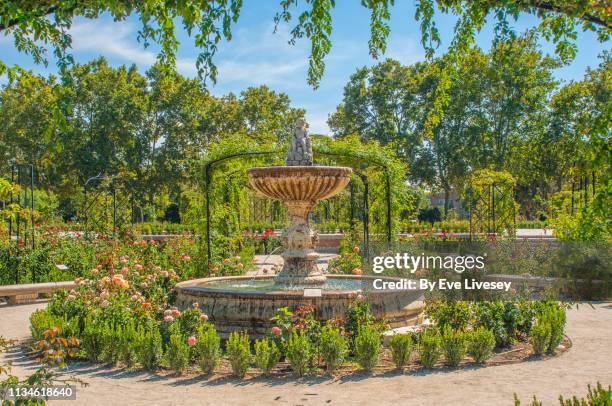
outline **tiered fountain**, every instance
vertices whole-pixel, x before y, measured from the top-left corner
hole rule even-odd
[[[284,266],[276,276],[250,276],[206,278],[179,283],[176,288],[178,293],[177,300],[179,307],[186,308],[197,302],[208,314],[220,334],[225,335],[232,331],[246,330],[255,335],[265,334],[272,325],[271,319],[279,308],[287,306],[291,308],[306,304],[315,304],[317,319],[326,320],[343,314],[350,304],[361,294],[368,300],[374,314],[389,321],[392,326],[406,324],[413,320],[421,309],[420,298],[422,291],[379,291],[367,289],[374,278],[348,275],[325,275],[317,265],[318,255],[315,250],[318,240],[317,234],[310,229],[309,214],[319,201],[334,196],[347,186],[352,172],[351,167],[313,166],[312,146],[303,120],[298,120],[289,148],[285,166],[251,168],[248,172],[250,184],[258,191],[269,198],[280,200],[288,210],[290,225],[282,236],[285,249],[283,254]]]

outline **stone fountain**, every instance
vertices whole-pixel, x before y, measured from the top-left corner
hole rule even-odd
[[[319,256],[315,250],[319,237],[310,229],[309,215],[316,204],[321,200],[329,198],[342,191],[349,182],[352,169],[347,167],[313,166],[313,157],[311,141],[307,134],[304,121],[299,119],[290,143],[285,166],[251,168],[248,172],[250,184],[258,191],[269,198],[280,200],[287,207],[290,224],[282,237],[285,250],[283,254],[284,266],[274,279],[278,286],[312,286],[323,285],[327,279],[316,263]]]
[[[400,291],[378,290],[371,289],[374,279],[394,280],[390,278],[348,275],[325,275],[317,265],[318,255],[316,251],[318,236],[310,227],[309,215],[316,204],[339,193],[348,185],[352,168],[313,165],[312,145],[303,120],[298,120],[290,142],[285,166],[252,168],[248,170],[249,181],[253,188],[265,196],[282,202],[288,210],[290,224],[282,236],[284,265],[281,271],[273,277],[266,275],[206,278],[182,282],[176,285],[177,305],[183,309],[190,308],[195,302],[207,313],[221,336],[225,337],[232,331],[247,331],[254,337],[265,335],[273,325],[271,319],[279,308],[313,304],[316,309],[316,317],[320,320],[332,319],[337,316],[343,316],[348,307],[359,297],[364,297],[376,317],[383,318],[393,327],[412,324],[422,308],[422,290]]]

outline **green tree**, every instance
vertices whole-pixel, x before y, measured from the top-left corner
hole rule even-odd
[[[356,133],[360,136],[362,142],[366,143],[371,140],[375,140],[384,145],[394,142],[401,155],[410,156],[413,146],[418,144],[421,140],[420,133],[417,128],[424,106],[423,73],[428,65],[421,63],[406,67],[393,59],[388,59],[370,69],[363,67],[350,77],[349,82],[345,85],[343,101],[329,120],[329,125],[336,138]]]
[[[586,180],[583,192],[577,195],[585,198],[575,200],[573,214],[568,204],[555,215],[554,223],[558,236],[565,239],[582,240],[609,240],[612,233],[612,226],[609,221],[609,208],[612,202],[612,183],[610,179],[610,129],[612,125],[612,83],[611,79],[612,69],[612,61],[610,53],[606,52],[601,57],[602,61],[597,69],[589,69],[582,81],[570,84],[561,89],[555,97],[553,105],[554,127],[567,142],[576,145],[575,153],[570,161],[572,165],[567,177],[567,183],[561,186],[569,195],[573,181],[576,186],[580,177]]]
[[[304,116],[304,109],[291,108],[291,102],[289,98],[286,94],[273,91],[266,86],[250,87],[240,93],[238,110],[241,123],[248,135],[260,143],[271,142],[284,142],[289,139],[296,119]]]
[[[58,99],[57,84],[53,75],[47,79],[25,71],[15,83],[7,84],[0,93],[0,146],[0,158],[4,162],[31,163],[35,165],[37,170],[35,179],[38,185],[48,186],[54,183],[58,174],[56,156],[62,150],[62,146],[58,131]],[[7,169],[3,166],[2,171]]]
[[[142,25],[138,37],[146,46],[152,41],[160,45],[158,60],[165,66],[174,65],[179,44],[175,31],[177,22],[181,22],[196,46],[202,49],[196,62],[200,76],[216,79],[217,69],[213,62],[219,43],[224,39],[231,40],[231,24],[238,20],[243,0],[224,0],[209,2],[190,0],[160,5],[154,0],[132,1],[90,0],[78,3],[71,0],[15,1],[3,1],[0,11],[0,31],[6,31],[13,37],[17,50],[31,55],[36,63],[46,63],[45,48],[41,43],[52,46],[61,69],[73,62],[68,51],[72,41],[68,31],[75,17],[97,18],[104,12],[110,13],[115,20],[122,20],[133,14],[138,14]],[[448,52],[452,55],[466,51],[488,18],[494,20],[496,40],[513,35],[511,20],[516,20],[521,13],[539,17],[538,32],[556,44],[556,51],[565,61],[574,57],[576,51],[574,43],[577,25],[583,30],[596,32],[602,42],[608,39],[612,28],[610,7],[604,2],[551,0],[547,1],[522,0],[474,1],[438,0],[418,0],[415,7],[415,18],[420,24],[423,44],[429,56],[440,43],[440,36],[435,23],[436,12],[453,15],[457,20],[454,30],[454,37]],[[324,72],[324,58],[331,51],[332,11],[336,2],[332,0],[317,1],[307,0],[302,7],[294,0],[280,0],[280,10],[275,17],[276,23],[290,22],[296,14],[291,43],[302,37],[308,38],[311,43],[308,77],[308,82],[316,88]],[[394,0],[361,0],[361,5],[370,11],[370,39],[368,44],[371,55],[376,58],[385,52],[387,39],[390,32],[389,21]],[[6,64],[0,63],[0,74],[6,70]]]

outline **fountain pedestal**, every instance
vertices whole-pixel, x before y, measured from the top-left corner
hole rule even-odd
[[[309,224],[309,214],[319,201],[333,196],[343,190],[349,182],[352,169],[345,167],[311,166],[278,166],[253,168],[248,170],[250,184],[258,191],[268,197],[280,200],[288,209],[290,224],[287,230],[283,234],[283,243],[286,251],[282,254],[284,261],[283,269],[275,276],[276,285],[305,287],[312,286],[319,286],[325,283],[326,277],[317,265],[318,255],[315,250],[318,240],[317,234],[312,231]]]
[[[285,250],[282,256],[284,260],[284,265],[280,273],[275,276],[275,283],[283,285],[297,285],[301,286],[320,285],[325,284],[326,278],[322,271],[318,268],[317,261],[319,256],[315,251],[318,240],[318,235],[310,229],[309,220],[309,214],[316,203],[297,201],[288,201],[284,203],[289,213],[290,225],[287,230],[283,233],[283,243]]]

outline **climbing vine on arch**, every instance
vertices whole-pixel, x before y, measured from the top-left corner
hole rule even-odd
[[[371,222],[369,231],[374,235],[375,239],[383,239],[389,230],[386,219],[387,203],[387,182],[389,182],[391,219],[393,219],[390,232],[392,239],[398,233],[400,224],[397,220],[404,211],[410,212],[415,210],[415,201],[404,181],[409,168],[397,156],[393,145],[382,146],[376,141],[362,143],[357,135],[351,135],[335,140],[325,137],[317,137],[312,141],[316,164],[326,164],[352,167],[355,171],[351,180],[355,189],[360,193],[363,189],[363,179],[360,175],[366,176],[369,188],[368,216]],[[349,190],[346,190],[333,199],[345,199]]]

